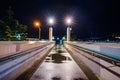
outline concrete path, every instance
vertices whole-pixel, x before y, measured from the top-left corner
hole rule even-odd
[[[75,62],[71,56],[70,57],[69,53],[62,47],[57,48],[59,47],[55,48],[54,48],[49,54],[44,61],[39,67],[35,73],[33,75],[30,80],[88,80],[88,79],[81,69],[79,67]]]

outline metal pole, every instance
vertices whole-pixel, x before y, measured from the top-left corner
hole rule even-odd
[[[67,41],[70,41],[70,27],[68,25],[67,30]]]
[[[49,41],[52,41],[53,31],[52,27],[50,27],[49,30]]]
[[[39,26],[39,41],[41,36],[40,34],[41,32],[41,28]]]

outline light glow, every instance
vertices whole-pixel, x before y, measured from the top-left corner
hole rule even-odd
[[[67,24],[71,24],[71,20],[72,22],[71,18],[69,18],[66,20]]]
[[[34,21],[34,26],[36,27],[40,27],[41,25],[39,21]]]
[[[66,25],[68,25],[68,26],[72,24],[73,22],[73,21],[72,17],[66,17],[65,20]]]
[[[55,23],[55,19],[53,17],[49,17],[51,18],[48,18],[48,21],[49,25],[53,25]]]
[[[28,44],[32,44],[36,43],[36,41],[28,41]]]

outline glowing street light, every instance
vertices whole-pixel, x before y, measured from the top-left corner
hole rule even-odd
[[[49,24],[52,25],[54,24],[54,19],[52,18],[49,19]]]
[[[49,25],[54,26],[52,25],[56,22],[55,21],[53,17],[49,17],[51,18],[48,18],[48,21]]]
[[[67,25],[71,25],[72,21],[72,19],[70,18],[66,18],[66,21]]]
[[[53,33],[53,28],[52,27],[55,22],[55,19],[53,17],[49,17],[51,18],[48,18],[48,24],[50,25],[49,30],[49,41],[52,41]]]
[[[39,27],[40,25],[40,23],[38,22],[36,22],[34,23],[36,27]]]
[[[70,27],[72,23],[73,22],[71,17],[67,17],[65,20],[66,23],[68,27],[67,28],[67,41],[70,41],[70,37],[71,29]]]
[[[38,28],[39,30],[39,37],[38,35],[39,41],[40,39],[41,27],[40,29],[41,23],[39,21],[35,21],[34,24],[34,26]]]

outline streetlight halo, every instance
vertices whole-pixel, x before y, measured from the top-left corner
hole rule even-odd
[[[53,25],[55,23],[55,19],[53,17],[49,17],[48,19],[48,23],[49,25]]]
[[[38,21],[34,21],[34,26],[39,27],[41,26],[41,23]]]
[[[54,21],[51,17],[49,20],[50,25],[51,24],[55,23],[54,22]]]
[[[39,36],[38,35],[39,38],[38,39],[40,40],[41,31],[41,27],[40,29],[41,25],[40,21],[34,21],[34,26],[38,28],[39,30],[39,34],[38,32]]]
[[[66,20],[67,24],[71,24],[72,21],[71,18],[67,18]]]
[[[66,17],[65,20],[66,25],[70,25],[74,22],[73,21],[72,17]]]
[[[36,26],[39,26],[40,25],[37,21],[36,24]]]

